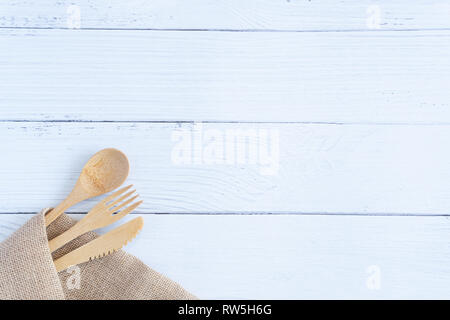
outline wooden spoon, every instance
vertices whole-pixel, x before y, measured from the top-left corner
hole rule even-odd
[[[129,171],[129,163],[127,158],[120,150],[109,148],[100,151],[90,158],[84,167],[80,176],[74,188],[67,198],[63,201],[55,208],[45,215],[45,219],[46,227],[70,207],[78,203],[87,199],[107,193],[119,187],[127,178]]]

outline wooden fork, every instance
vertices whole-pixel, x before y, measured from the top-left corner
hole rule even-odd
[[[67,231],[49,241],[49,247],[51,252],[53,252],[67,243],[83,234],[109,225],[117,221],[137,208],[143,201],[141,201],[131,204],[138,196],[138,195],[128,198],[136,191],[134,190],[121,196],[124,193],[132,187],[132,185],[130,185],[121,189],[107,197],[90,210],[88,214]],[[121,211],[119,210],[128,205],[130,205]]]

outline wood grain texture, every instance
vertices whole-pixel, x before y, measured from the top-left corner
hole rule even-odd
[[[145,223],[144,228],[137,238],[128,245],[125,250],[135,255],[151,267],[175,280],[202,299],[314,299],[373,299],[416,299],[449,298],[450,273],[448,249],[449,219],[442,217],[389,217],[257,216],[218,216],[144,215]],[[4,239],[28,219],[32,215],[0,215],[0,240]],[[379,271],[380,287],[367,286],[367,282],[374,273],[373,269]]]
[[[450,126],[332,125],[281,124],[203,124],[200,131],[199,124],[149,123],[12,123],[0,123],[0,143],[3,147],[2,164],[0,171],[0,212],[33,212],[58,203],[70,192],[85,162],[98,150],[108,147],[113,147],[123,151],[129,157],[131,170],[127,184],[133,183],[144,202],[137,212],[158,213],[243,213],[418,214],[449,214],[450,192],[446,181],[450,181],[448,142],[450,138]],[[214,140],[221,141],[222,158],[226,157],[226,133],[230,130],[240,130],[244,133],[253,130],[259,134],[236,142],[236,146],[246,147],[247,155],[252,150],[269,151],[271,162],[262,161],[258,157],[253,164],[247,156],[244,162],[215,163],[208,160],[206,149]],[[193,151],[186,162],[178,162],[178,155],[181,145],[180,134],[187,135],[192,143],[189,150],[202,146],[203,156]],[[86,212],[97,202],[93,199],[71,208],[72,212]],[[272,145],[273,140],[267,141],[259,132],[278,134],[278,145]],[[200,132],[202,141],[196,138]],[[266,168],[274,169],[267,173]]]
[[[309,33],[257,33],[130,31],[60,30],[9,30],[0,30],[0,42],[6,50],[0,50],[0,120],[167,121],[237,121],[365,123],[450,124],[448,91],[450,82],[450,31]]]
[[[367,21],[371,14],[370,7],[377,6],[380,13],[379,27],[385,30],[425,29],[449,28],[450,4],[444,0],[382,0],[378,1],[368,0],[356,1],[346,0],[342,1],[324,0],[320,1],[300,0],[275,1],[269,0],[236,0],[218,1],[196,0],[192,1],[172,0],[155,0],[151,1],[131,0],[125,2],[117,0],[99,0],[95,1],[83,0],[72,1],[66,0],[48,0],[44,1],[32,0],[10,0],[0,2],[0,27],[31,28],[65,28],[72,27],[71,18],[73,11],[68,10],[69,6],[76,5],[80,8],[81,28],[132,29],[201,29],[262,30],[300,30],[304,31],[319,30],[360,30],[369,29]]]
[[[448,261],[450,154],[450,101],[450,4],[445,0],[279,1],[136,0],[60,1],[13,0],[0,2],[0,144],[3,150],[0,160],[0,214],[0,231],[0,242],[41,208],[55,205],[70,192],[87,158],[104,147],[118,147],[130,157],[132,171],[129,179],[146,202],[137,212],[144,213],[145,229],[126,249],[202,298],[300,299],[393,298],[449,298],[450,270]],[[203,124],[202,150],[212,143],[206,138],[232,130],[260,130],[279,134],[279,165],[273,175],[262,174],[265,168],[259,163],[206,164],[204,157],[193,153],[191,163],[181,165],[174,162],[175,136],[188,132],[193,138],[199,129],[192,121],[221,122]],[[380,290],[372,290],[366,285],[372,271],[380,270]],[[71,212],[86,212],[94,206],[98,198],[73,207]],[[261,136],[249,138],[248,149],[261,147]],[[80,9],[80,30],[67,30],[78,27],[71,4]],[[368,18],[379,9],[379,25],[368,25]]]

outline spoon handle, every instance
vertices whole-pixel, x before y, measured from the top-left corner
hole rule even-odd
[[[70,207],[75,204],[71,199],[70,196],[60,203],[60,204],[45,215],[45,223],[46,227],[52,223],[55,220],[65,211]]]

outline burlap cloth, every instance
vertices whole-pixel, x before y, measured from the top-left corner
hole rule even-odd
[[[48,246],[48,240],[53,238],[69,228],[75,223],[71,218],[63,214],[46,229],[43,215],[50,209],[45,209],[32,218],[6,240],[0,244],[0,299],[64,299],[73,300],[100,299],[121,299],[125,300],[138,299],[197,299],[176,283],[148,267],[137,258],[121,250],[106,257],[81,264],[76,268],[57,273],[53,263],[53,259]],[[54,257],[58,257],[80,246],[96,237],[95,233],[91,232],[76,239],[54,253]]]

